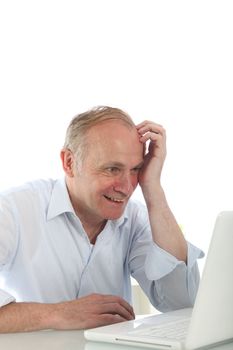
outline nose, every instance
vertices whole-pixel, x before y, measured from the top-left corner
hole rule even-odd
[[[126,196],[127,196],[131,195],[135,188],[137,184],[137,178],[135,181],[135,176],[134,176],[130,173],[123,173],[117,178],[114,184],[114,190],[123,194]]]

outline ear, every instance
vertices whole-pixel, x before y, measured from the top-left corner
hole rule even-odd
[[[73,177],[74,175],[74,170],[73,172],[75,161],[74,156],[71,150],[67,149],[62,149],[60,155],[60,159],[61,157],[63,169],[67,176],[69,177]]]

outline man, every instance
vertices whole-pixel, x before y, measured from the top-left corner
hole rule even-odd
[[[83,329],[133,319],[134,314],[131,304],[131,293],[130,274],[137,280],[154,306],[162,311],[192,306],[200,280],[196,260],[202,254],[199,249],[186,242],[167,203],[160,181],[161,173],[166,154],[166,134],[162,126],[149,121],[145,121],[136,126],[126,113],[116,108],[100,107],[74,117],[68,128],[64,147],[61,152],[61,158],[65,175],[65,180],[34,181],[16,189],[12,189],[2,194],[0,201],[0,275],[3,280],[0,291],[0,332],[30,331],[44,329]],[[129,199],[139,182],[147,207]],[[148,152],[145,144],[149,143]]]

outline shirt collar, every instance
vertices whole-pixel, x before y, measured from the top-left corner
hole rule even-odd
[[[74,214],[75,214],[73,207],[71,203],[66,184],[65,179],[65,178],[56,181],[53,188],[48,208],[47,216],[47,220],[53,219],[55,217],[66,212],[70,212]]]
[[[48,208],[47,216],[47,220],[50,220],[66,212],[70,212],[76,216],[76,214],[72,205],[67,188],[65,180],[65,178],[63,178],[56,181],[53,188]],[[113,224],[118,227],[122,225],[128,218],[128,209],[127,211],[128,204],[123,214],[120,218],[116,220],[112,220]]]

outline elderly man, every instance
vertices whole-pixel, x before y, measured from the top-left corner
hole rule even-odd
[[[38,180],[0,194],[0,276],[2,281],[0,285],[0,332],[13,332],[46,329],[83,329],[133,319],[134,313],[131,304],[131,291],[130,276],[134,277],[141,286],[154,306],[161,311],[176,309],[193,305],[199,282],[199,275],[196,259],[202,256],[201,251],[186,241],[168,205],[160,181],[161,173],[166,154],[166,135],[162,126],[149,121],[145,121],[136,126],[128,115],[120,109],[108,107],[99,107],[74,117],[68,128],[65,143],[61,153],[61,159],[66,178],[58,180]],[[129,199],[139,183],[147,206]]]

